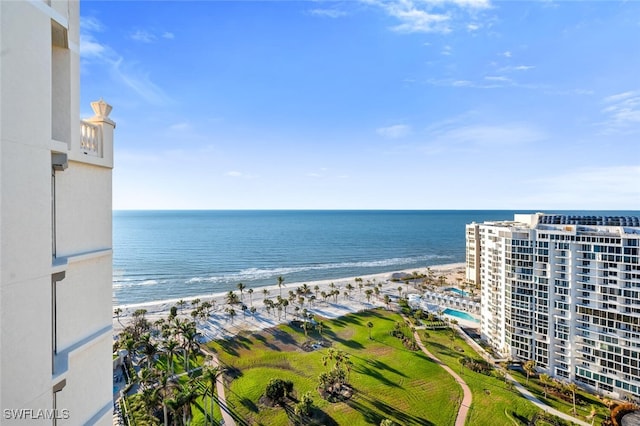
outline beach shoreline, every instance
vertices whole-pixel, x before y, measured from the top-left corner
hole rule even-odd
[[[445,276],[447,285],[457,286],[457,278],[464,278],[465,263],[451,263],[417,268],[335,279],[304,282],[284,283],[281,289],[277,284],[253,288],[253,294],[249,295],[245,287],[243,294],[243,302],[247,307],[256,306],[256,313],[248,316],[243,315],[239,304],[236,308],[238,315],[234,322],[222,308],[226,305],[226,297],[229,291],[187,297],[113,306],[114,312],[113,319],[114,335],[118,333],[132,317],[134,312],[143,309],[148,320],[152,322],[161,318],[166,318],[172,308],[181,300],[187,303],[179,311],[181,316],[188,316],[193,309],[192,301],[199,299],[201,303],[215,301],[216,307],[206,322],[198,321],[198,328],[206,341],[229,337],[245,330],[261,330],[289,320],[294,310],[294,303],[290,304],[289,318],[279,318],[274,314],[266,314],[263,300],[267,297],[275,299],[282,293],[282,298],[287,298],[290,292],[306,284],[313,294],[332,291],[335,287],[342,292],[337,298],[324,301],[319,296],[313,305],[306,301],[304,308],[315,315],[325,318],[334,318],[358,311],[384,306],[384,295],[398,296],[398,287],[402,287],[402,293],[422,293],[411,286],[406,286],[403,281],[390,281],[395,277],[411,274],[415,272],[426,274],[428,269],[432,271],[436,281],[441,276]],[[364,291],[381,282],[380,297],[371,297],[369,301],[365,299]],[[344,296],[347,284],[351,284],[354,288],[349,297]],[[361,290],[354,279],[361,278],[364,285]],[[235,288],[234,293],[240,296],[239,290]],[[116,309],[120,310],[119,315],[115,314]],[[268,295],[263,292],[266,288]]]

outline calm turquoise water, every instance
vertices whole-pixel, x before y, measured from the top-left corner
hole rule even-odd
[[[452,309],[448,308],[447,308],[442,312],[445,314],[456,317],[462,319],[474,322],[479,323],[479,320],[478,320],[469,314],[465,312]]]
[[[460,296],[464,296],[464,297],[468,296],[468,294],[467,292],[456,288],[450,287],[443,290],[448,291],[455,293]]]
[[[475,221],[513,219],[514,211],[115,211],[113,221],[114,272],[113,285],[113,300],[115,304],[127,304],[192,296],[235,289],[239,281],[250,287],[275,284],[277,276],[283,276],[286,283],[331,279],[421,267],[437,264],[463,262],[465,251],[465,224]]]

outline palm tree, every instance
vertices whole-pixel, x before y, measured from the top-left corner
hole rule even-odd
[[[285,280],[282,276],[278,276],[277,279],[277,284],[280,290],[280,296],[282,296],[282,286],[284,286],[284,280]]]
[[[354,288],[349,282],[346,286],[347,293],[347,297],[351,298],[351,292]]]
[[[573,414],[576,415],[577,414],[576,409],[576,391],[578,390],[578,386],[575,383],[571,382],[566,385],[566,389],[570,391],[572,394],[573,410]]]
[[[122,308],[118,307],[114,310],[114,315],[115,315],[119,324],[124,327],[120,320],[120,315],[121,315],[123,311]]]
[[[200,348],[200,346],[197,340],[200,334],[197,330],[194,322],[193,325],[187,328],[182,332],[182,336],[184,340],[183,345],[184,350],[185,348],[185,371],[188,372],[189,370],[189,357],[190,353],[195,353],[197,358],[197,354]]]
[[[178,399],[181,403],[183,416],[183,424],[188,425],[192,418],[192,413],[191,406],[197,399],[200,396],[195,385],[191,382],[186,385],[178,395]]]
[[[212,420],[214,417],[214,394],[216,390],[216,385],[218,378],[222,372],[220,366],[210,366],[205,368],[201,377],[205,380],[205,385],[207,386],[207,390],[210,394],[210,414]]]
[[[227,297],[227,304],[231,305],[239,303],[238,296],[233,291],[229,291],[227,294],[226,299]]]
[[[182,314],[183,309],[187,302],[182,299],[181,299],[176,303],[180,309],[180,310]]]
[[[233,324],[233,320],[234,318],[237,314],[235,310],[231,307],[230,307],[226,309],[226,311],[230,318],[232,324]]]
[[[237,288],[238,288],[241,294],[240,299],[241,297],[241,301],[243,301],[243,292],[246,287],[243,283],[241,283],[241,282],[237,284]]]
[[[527,379],[526,383],[528,384],[529,376],[535,372],[535,361],[533,360],[528,360],[523,364],[523,368],[525,371],[527,375]]]
[[[201,300],[202,299],[196,298],[191,301],[192,306],[197,309],[199,304],[200,304]]]
[[[373,293],[373,290],[369,289],[368,288],[365,292],[366,298],[367,298],[367,302],[369,302],[371,301],[371,297]]]
[[[323,339],[323,335],[322,335],[324,328],[324,324],[321,320],[316,326],[317,329],[321,340]]]
[[[308,331],[312,326],[310,322],[306,321],[304,321],[302,325],[303,330],[306,338],[308,338]]]
[[[151,337],[149,333],[147,333],[143,335],[142,334],[140,342],[137,345],[142,347],[141,353],[143,354],[143,358],[146,362],[148,369],[151,369],[153,362],[158,351],[157,345],[151,342]]]
[[[397,288],[399,296],[400,297],[401,297],[402,291],[402,287],[400,286],[398,287]]]
[[[164,351],[166,355],[168,371],[170,375],[173,375],[173,358],[176,353],[179,346],[178,342],[174,339],[168,339],[163,346]]]
[[[545,374],[541,374],[539,377],[539,381],[543,384],[544,392],[544,397],[546,400],[547,396],[547,388],[550,383],[551,383],[551,379],[549,375]]]
[[[263,288],[263,296],[266,298],[269,294],[269,290],[267,288]]]
[[[314,286],[314,287],[316,298],[318,297],[318,293],[320,289],[321,288],[317,285]]]
[[[249,288],[247,291],[250,297],[250,306],[253,307],[252,302],[252,295],[254,291],[252,288]]]
[[[368,327],[369,331],[369,340],[372,340],[371,333],[371,331],[374,325],[370,320],[369,322],[367,322],[366,326]]]
[[[388,310],[389,308],[389,307],[391,300],[390,296],[387,294],[385,294],[384,297],[384,301],[387,307]]]
[[[287,316],[287,312],[286,309],[289,304],[288,300],[284,299],[282,299],[280,304],[281,304],[284,311],[284,312],[285,320]]]

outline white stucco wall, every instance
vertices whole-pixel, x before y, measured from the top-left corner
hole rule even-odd
[[[70,420],[60,424],[110,423],[112,394],[111,323],[112,272],[111,241],[111,196],[112,128],[106,129],[106,158],[90,157],[80,151],[79,88],[79,2],[64,1],[0,1],[0,408],[0,424],[43,424],[41,420],[13,420],[5,416],[5,409],[52,410],[54,386],[67,383],[57,395],[57,408],[70,410]],[[52,273],[65,272],[65,278],[57,284],[57,346],[66,360],[64,371],[53,371],[52,316]],[[52,152],[66,154],[71,159],[66,170],[56,172],[56,238],[57,258],[53,258],[52,187]],[[52,46],[52,24],[62,36],[61,46]]]

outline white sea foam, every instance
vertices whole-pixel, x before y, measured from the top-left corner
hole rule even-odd
[[[207,277],[194,277],[186,280],[186,284],[205,283],[226,283],[231,282],[261,280],[287,275],[312,271],[339,269],[362,268],[371,268],[390,267],[400,265],[406,265],[436,259],[444,259],[451,258],[451,256],[431,255],[424,256],[399,258],[394,258],[371,261],[331,263],[290,267],[272,268],[250,268],[244,269],[236,273],[232,273]]]

